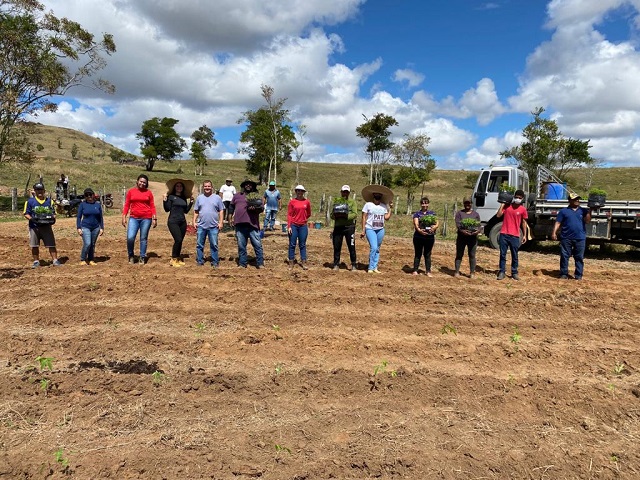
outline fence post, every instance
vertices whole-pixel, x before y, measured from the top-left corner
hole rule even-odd
[[[441,231],[441,235],[442,237],[446,237],[447,233],[447,229],[448,211],[448,204],[445,204],[444,208],[444,212],[443,227]]]
[[[330,221],[330,215],[333,203],[333,197],[329,195],[328,199],[327,208],[325,214],[325,224],[328,228]]]
[[[399,196],[396,196],[394,200],[394,215],[397,215],[399,199]]]
[[[17,187],[16,189],[15,187],[11,189],[11,198],[12,212],[15,213],[16,213],[17,209]]]

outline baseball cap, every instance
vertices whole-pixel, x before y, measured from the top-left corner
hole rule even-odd
[[[33,189],[36,190],[44,190],[45,188],[43,184],[39,182],[33,185]]]
[[[275,181],[270,181],[269,184],[269,186],[274,186],[276,185]]]
[[[350,193],[350,186],[348,185],[344,185],[341,187],[341,191],[349,191]]]
[[[295,187],[295,190],[301,190],[306,192],[306,190],[303,185],[300,184]]]
[[[83,193],[85,197],[86,196],[89,196],[94,195],[94,191],[90,188],[86,188]]]
[[[572,192],[568,195],[569,200],[574,200],[581,199],[581,196],[576,193]]]

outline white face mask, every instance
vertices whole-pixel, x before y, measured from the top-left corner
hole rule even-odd
[[[522,203],[522,199],[518,198],[514,198],[513,201],[513,203],[518,205]]]

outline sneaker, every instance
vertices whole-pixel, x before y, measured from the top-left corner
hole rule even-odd
[[[334,265],[333,268],[334,271],[339,271],[339,265]]]
[[[180,265],[180,266],[184,266],[185,264],[184,260],[182,258],[178,258],[177,261]]]
[[[518,274],[512,274],[511,278],[514,280],[519,281],[520,279]]]
[[[419,272],[418,274],[418,271],[413,271],[412,274],[414,276],[418,276]]]
[[[200,267],[204,266],[204,263],[202,263],[196,262],[196,265]]]
[[[259,269],[263,269],[265,268],[264,265],[257,265],[256,268]]]
[[[304,270],[308,270],[308,265],[307,267],[306,261],[302,261],[301,264],[302,269]]]
[[[474,279],[475,277],[475,273],[470,273],[469,277],[470,279]]]
[[[52,262],[52,266],[62,266],[62,263],[57,259]]]
[[[372,274],[375,272],[372,270],[368,270],[367,272],[368,274]]]
[[[426,272],[426,276],[428,277],[432,277],[433,276],[431,272]]]
[[[144,266],[146,262],[146,257],[140,257],[139,261],[139,265],[142,266]]]
[[[499,272],[497,276],[497,280],[503,280],[505,277],[505,272]]]
[[[379,271],[376,267],[376,269],[373,269],[373,273],[377,274],[381,274],[383,272]]]
[[[211,263],[211,268],[213,269],[217,269],[219,268],[219,264],[213,263]]]
[[[88,265],[93,266],[97,265],[95,261],[92,260],[88,262]]]
[[[347,270],[349,271],[353,271],[357,270],[355,264],[353,264],[348,266],[347,265]]]
[[[577,276],[573,278],[575,279],[574,280],[578,281],[582,281],[582,277],[581,276]]]
[[[455,271],[453,276],[455,277],[459,277],[460,275],[459,271]]]
[[[34,269],[40,267],[40,262],[38,261],[34,261],[32,265],[33,270]]]
[[[568,275],[562,275],[558,278],[565,280],[567,280],[568,279]]]
[[[135,264],[135,258],[132,256],[131,255],[128,259],[128,263],[131,264]]]
[[[79,263],[80,266],[85,266],[89,264],[85,261],[83,260],[82,259]]]

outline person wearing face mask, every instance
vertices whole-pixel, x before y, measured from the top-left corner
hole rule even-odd
[[[481,219],[478,213],[472,210],[472,202],[470,198],[463,198],[463,209],[457,212],[454,218],[457,230],[456,246],[455,269],[454,277],[460,277],[460,269],[465,250],[468,250],[470,270],[470,278],[474,278],[476,267],[476,259],[477,237],[480,232],[480,228],[473,230],[465,229],[461,224],[463,220],[468,219],[476,220],[479,224]]]
[[[362,210],[362,230],[361,237],[366,237],[370,247],[369,263],[367,272],[371,274],[377,274],[381,273],[378,268],[380,249],[384,238],[385,232],[384,226],[386,221],[390,218],[394,194],[390,189],[381,185],[369,185],[362,190],[362,197],[366,202]]]
[[[522,204],[525,194],[523,190],[516,190],[511,204],[501,204],[496,214],[496,218],[503,218],[502,228],[500,232],[499,241],[500,252],[499,269],[497,280],[502,280],[505,278],[506,266],[506,254],[509,249],[511,256],[511,278],[514,280],[519,280],[518,269],[518,251],[521,245],[520,240],[520,232],[523,231],[522,244],[527,241],[528,226],[527,222],[528,216],[526,208]]]

